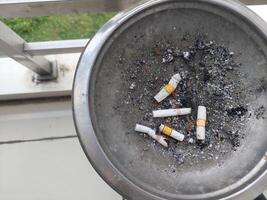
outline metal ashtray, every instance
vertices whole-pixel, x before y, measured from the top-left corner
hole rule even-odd
[[[267,181],[266,177],[267,123],[266,113],[252,115],[257,108],[263,108],[267,106],[266,90],[267,86],[267,25],[260,18],[238,1],[204,0],[154,0],[145,2],[117,15],[104,25],[92,39],[87,46],[81,57],[77,68],[73,90],[73,111],[76,128],[80,141],[87,156],[93,166],[104,180],[125,198],[132,199],[252,199],[265,189],[264,185]],[[146,56],[146,49],[152,49],[156,42],[174,44],[187,33],[192,34],[205,34],[208,40],[222,44],[237,54],[237,59],[240,64],[238,70],[243,76],[233,76],[234,83],[239,85],[246,89],[243,96],[243,101],[249,106],[251,114],[242,127],[243,138],[240,147],[226,154],[222,151],[223,156],[219,159],[198,163],[185,167],[174,165],[174,161],[163,147],[155,144],[149,139],[144,140],[137,134],[132,133],[135,124],[140,119],[145,108],[131,104],[125,107],[119,108],[126,103],[125,99],[127,90],[134,91],[141,87],[135,82],[126,84],[123,78],[125,74],[133,69],[135,61],[138,56]],[[161,62],[154,62],[151,73],[163,73],[156,71],[167,62],[173,62],[173,56],[168,56]],[[245,108],[239,108],[230,110],[234,114],[241,115]],[[166,66],[166,73],[170,78],[172,68]],[[183,52],[184,58],[189,59],[190,53]],[[189,142],[192,147],[194,141],[191,137]]]

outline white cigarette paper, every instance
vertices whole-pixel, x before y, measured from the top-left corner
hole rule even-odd
[[[181,80],[181,78],[180,74],[176,73],[178,74],[173,75],[171,79],[168,84],[163,87],[158,94],[154,97],[155,99],[158,103],[165,99],[167,97],[172,93],[174,92],[178,84]]]
[[[135,131],[145,133],[158,142],[165,147],[168,147],[168,145],[166,141],[166,138],[160,135],[156,135],[156,134],[155,130],[152,129],[148,127],[138,124],[136,124],[135,129]]]
[[[191,108],[182,108],[178,109],[171,109],[159,110],[153,111],[153,116],[154,118],[167,117],[176,116],[183,115],[187,115],[191,113]]]
[[[162,133],[175,139],[179,141],[183,141],[185,137],[184,135],[173,129],[169,127],[162,124],[161,124],[159,128],[159,129]]]
[[[198,109],[197,123],[196,134],[198,140],[205,140],[205,133],[206,117],[206,107],[202,106],[199,106]]]

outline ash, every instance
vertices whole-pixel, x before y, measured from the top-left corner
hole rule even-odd
[[[256,119],[262,119],[266,118],[263,116],[266,110],[264,106],[261,106],[258,108],[257,109],[255,112]]]
[[[155,148],[161,153],[159,156],[168,156],[174,158],[178,166],[190,166],[209,161],[215,161],[226,156],[231,152],[237,150],[241,143],[243,137],[242,132],[245,122],[248,118],[248,107],[245,96],[247,90],[240,81],[243,75],[240,71],[241,63],[236,62],[238,55],[228,49],[224,46],[212,41],[207,40],[205,36],[198,35],[196,36],[186,36],[182,40],[186,45],[178,47],[165,41],[155,43],[153,47],[141,49],[142,55],[137,57],[130,67],[121,75],[126,84],[126,88],[122,94],[123,101],[121,107],[127,108],[133,108],[134,112],[140,113],[140,117],[138,123],[146,125],[152,128],[156,128],[159,134],[158,128],[161,123],[171,127],[185,135],[185,139],[182,143],[168,137],[169,148],[162,147],[151,139],[147,139],[147,143],[153,143]],[[159,104],[153,98],[175,73],[179,73],[182,78],[175,92]],[[199,105],[207,106],[207,114],[206,137],[205,141],[197,141],[196,136],[196,127],[197,109]],[[175,108],[181,108],[184,107],[192,108],[192,115],[166,118],[152,118],[152,110]],[[262,109],[260,109],[258,116],[262,115]],[[122,120],[128,120],[124,116]]]

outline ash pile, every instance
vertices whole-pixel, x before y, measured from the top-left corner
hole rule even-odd
[[[238,54],[230,50],[223,45],[219,44],[214,41],[207,40],[203,35],[192,36],[195,39],[189,38],[191,36],[185,35],[181,42],[183,45],[178,47],[167,42],[157,42],[149,49],[138,49],[142,53],[122,75],[122,78],[125,82],[125,88],[122,94],[123,102],[119,102],[121,107],[126,109],[132,107],[140,112],[140,117],[136,123],[142,124],[155,130],[156,135],[161,135],[159,127],[163,124],[184,135],[183,141],[177,141],[171,137],[167,137],[168,148],[163,147],[145,134],[140,134],[147,142],[149,147],[153,146],[156,149],[160,149],[164,156],[170,156],[176,159],[178,165],[194,165],[200,162],[211,160],[217,160],[224,157],[230,152],[237,150],[245,136],[243,132],[246,122],[251,115],[245,96],[248,91],[243,85],[241,81],[244,76],[239,69],[243,65],[237,61]],[[168,83],[173,74],[180,74],[181,79],[173,93],[159,103],[154,98],[157,93]],[[198,140],[196,136],[197,117],[198,105],[206,106],[207,115],[205,136],[205,140]],[[180,108],[191,108],[192,112],[188,115],[160,118],[154,118],[152,114],[152,110],[173,109],[178,109]],[[134,130],[127,133],[137,134]],[[123,56],[119,61],[123,65]],[[122,120],[127,120],[127,117],[123,117]]]

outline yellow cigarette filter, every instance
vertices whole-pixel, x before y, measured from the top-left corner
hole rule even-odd
[[[200,127],[205,127],[206,123],[206,120],[204,119],[197,119],[197,126]]]
[[[161,89],[156,95],[155,97],[154,97],[157,102],[160,103],[162,101],[172,93],[174,92],[178,84],[181,80],[181,76],[179,74],[175,74],[175,76],[174,74],[167,85],[166,85],[162,88]]]
[[[167,92],[168,93],[170,94],[174,92],[175,91],[175,87],[173,85],[169,84],[167,84],[164,88]]]
[[[206,107],[204,106],[198,106],[197,122],[196,123],[197,127],[196,128],[196,135],[198,140],[205,140],[205,134],[206,118],[207,118],[206,113]]]
[[[162,133],[175,139],[179,141],[183,141],[184,139],[184,135],[169,127],[162,124],[161,124],[159,128],[159,129]]]
[[[164,125],[163,130],[162,128],[162,133],[168,136],[170,136],[173,130],[173,129],[169,127]]]

